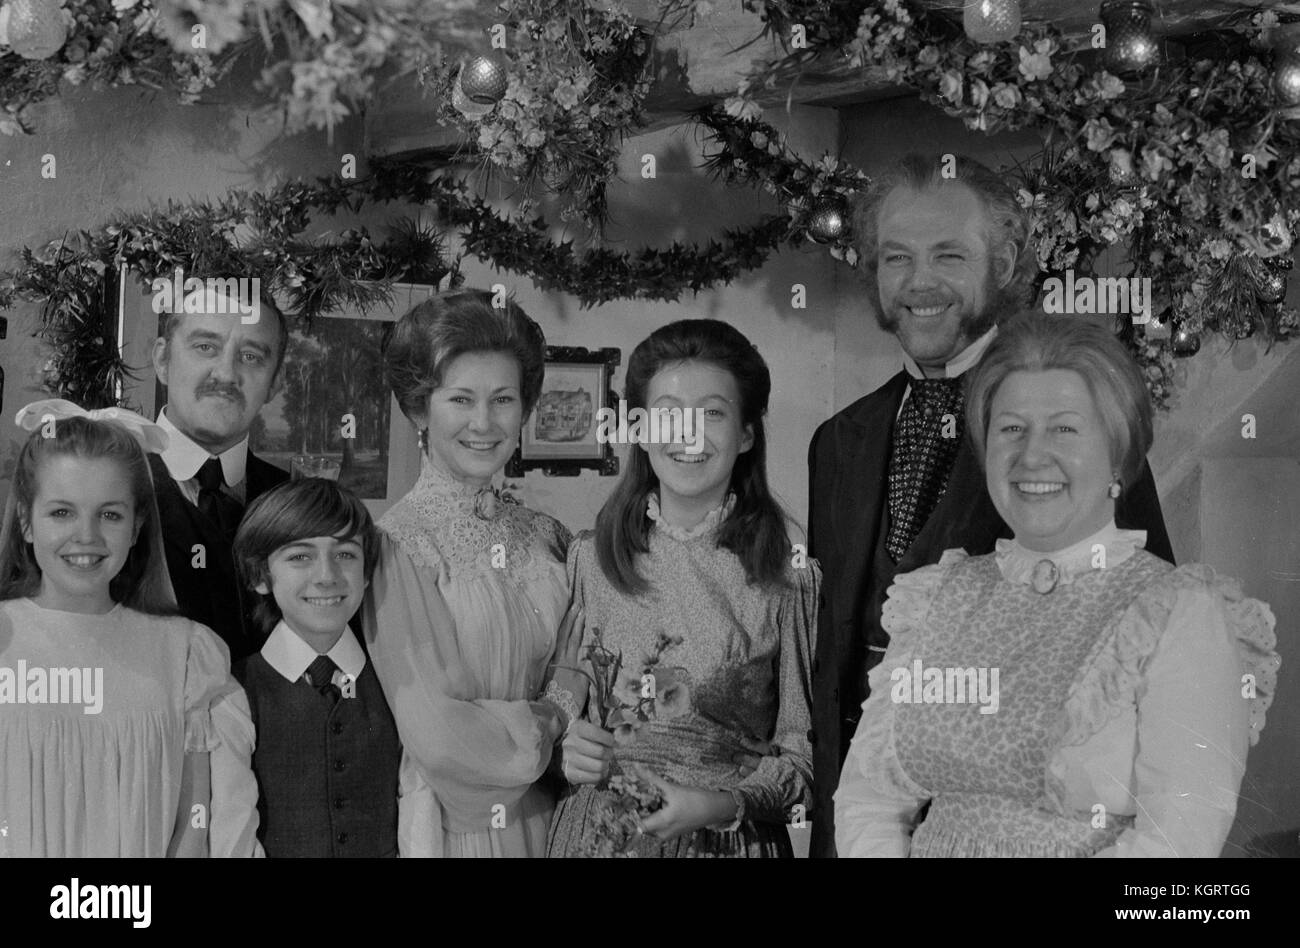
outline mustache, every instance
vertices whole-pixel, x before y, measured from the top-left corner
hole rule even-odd
[[[960,314],[959,327],[961,331],[972,338],[982,335],[996,323],[999,308],[991,299],[982,310]],[[874,309],[877,323],[881,329],[892,334],[896,333],[901,323],[902,317],[877,305]],[[920,304],[908,304],[923,308]]]
[[[245,399],[240,389],[233,385],[213,383],[200,386],[195,393],[197,399],[210,396],[222,396],[237,402],[242,408],[245,403]]]

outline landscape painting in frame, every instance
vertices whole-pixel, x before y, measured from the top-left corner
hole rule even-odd
[[[301,329],[291,332],[278,395],[264,406],[250,432],[250,448],[259,456],[288,471],[294,456],[308,455],[340,462],[339,483],[368,500],[386,500],[389,478],[390,393],[384,381],[382,353],[385,332],[392,324],[364,318],[335,317],[316,319],[309,334]]]

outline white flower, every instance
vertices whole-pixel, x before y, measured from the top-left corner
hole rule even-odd
[[[1045,205],[1045,198],[1043,194],[1039,193],[1032,193],[1024,188],[1019,188],[1017,196],[1018,203],[1024,208],[1039,208]]]
[[[763,113],[760,106],[750,98],[740,95],[734,95],[725,100],[724,109],[728,115],[743,121],[750,121],[759,119]]]
[[[1124,82],[1117,77],[1108,73],[1103,73],[1098,83],[1099,89],[1099,95],[1102,100],[1110,100],[1118,97],[1124,94],[1126,90]]]
[[[1020,104],[1022,97],[1018,87],[1005,83],[999,83],[992,90],[993,99],[997,105],[1005,109],[1014,109]]]
[[[1040,40],[1035,45],[1035,52],[1031,52],[1023,46],[1019,48],[1019,72],[1028,80],[1045,80],[1052,74],[1051,53],[1051,43],[1047,40]]]
[[[963,91],[963,79],[960,73],[950,70],[945,70],[941,75],[939,91],[940,96],[957,105],[961,104]]]

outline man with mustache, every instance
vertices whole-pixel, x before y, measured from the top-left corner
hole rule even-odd
[[[937,562],[944,549],[961,548],[973,556],[993,551],[996,539],[1011,535],[987,496],[984,475],[965,435],[963,374],[977,363],[997,331],[997,323],[1023,308],[1038,261],[1028,243],[1029,219],[1004,179],[976,161],[958,155],[953,166],[936,154],[908,156],[876,180],[855,209],[854,228],[860,257],[881,327],[899,339],[905,368],[883,386],[839,412],[817,429],[810,446],[809,552],[822,563],[824,581],[813,673],[814,802],[810,856],[834,857],[833,795],[867,695],[867,673],[881,658],[889,637],[881,628],[881,609],[894,576]],[[1136,484],[1122,486],[1116,519],[1121,528],[1147,530],[1147,550],[1171,562],[1173,557],[1150,470],[1146,466]]]
[[[289,336],[283,314],[263,295],[256,321],[245,322],[236,305],[206,305],[203,313],[170,314],[165,322],[164,335],[155,341],[152,356],[154,368],[167,393],[167,402],[157,420],[170,436],[169,448],[161,456],[150,455],[163,531],[168,568],[182,614],[209,627],[228,644],[232,662],[251,654],[263,643],[251,616],[255,599],[238,584],[232,556],[232,538],[248,502],[289,477],[284,471],[254,456],[248,447],[249,429],[264,404],[274,396]],[[207,302],[217,304],[212,290]]]

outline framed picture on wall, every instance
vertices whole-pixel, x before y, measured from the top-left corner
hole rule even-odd
[[[506,477],[519,477],[531,469],[541,469],[544,474],[555,476],[571,476],[586,468],[596,469],[604,476],[618,473],[618,458],[614,456],[612,446],[597,439],[597,423],[600,411],[616,404],[611,382],[614,369],[621,362],[621,350],[612,347],[595,350],[567,347],[547,347],[545,375],[539,400],[524,426],[519,447],[505,468]]]
[[[276,395],[265,404],[249,431],[250,449],[261,458],[289,472],[329,477],[354,490],[377,518],[412,486],[419,475],[419,452],[415,433],[383,380],[381,351],[389,329],[410,307],[434,295],[435,287],[400,284],[394,286],[392,306],[379,305],[366,311],[342,310],[322,315],[309,330],[290,318],[290,335]],[[153,340],[162,334],[167,314],[154,313],[151,294],[144,281],[132,279],[122,295],[118,337],[124,361],[135,371],[135,379],[124,391],[131,405],[149,417],[156,417],[166,403],[166,392],[154,373],[150,356]]]

